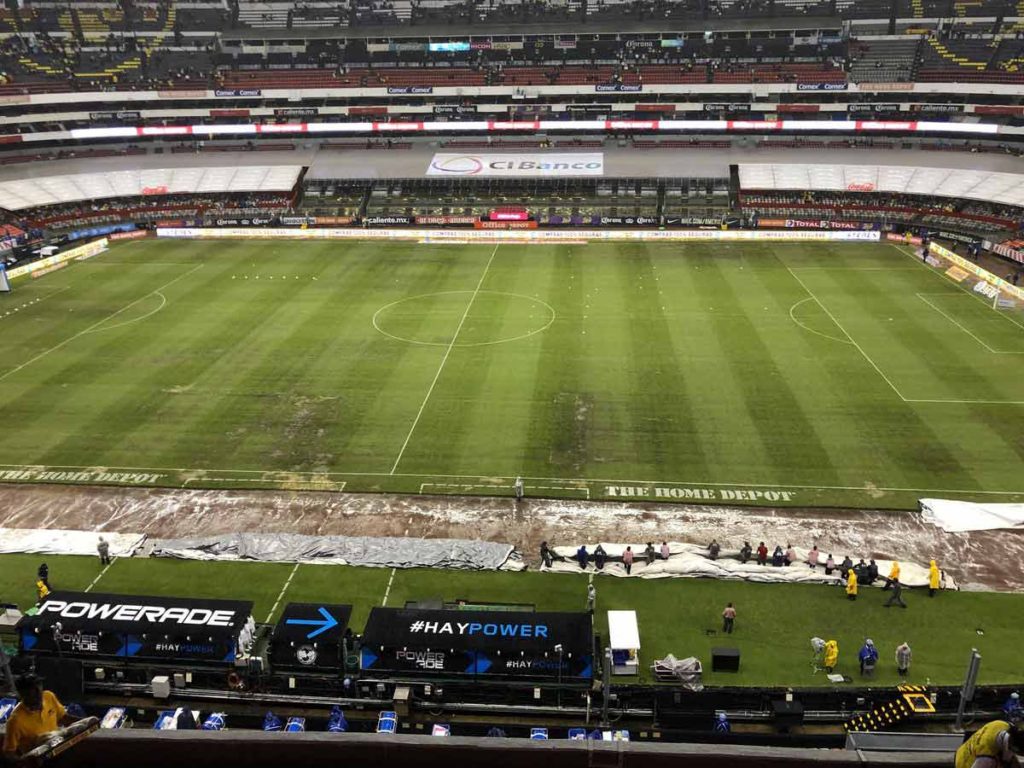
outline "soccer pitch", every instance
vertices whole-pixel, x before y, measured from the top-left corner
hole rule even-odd
[[[117,244],[111,251],[0,295],[0,480],[86,482],[199,487],[308,488],[436,493],[510,493],[514,476],[526,477],[527,492],[547,496],[912,508],[918,498],[933,495],[993,501],[1024,501],[1024,318],[990,305],[891,244],[745,244],[432,245],[398,242],[146,241]]]

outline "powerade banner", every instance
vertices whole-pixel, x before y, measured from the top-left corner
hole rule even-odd
[[[458,177],[463,176],[492,177],[560,177],[601,176],[604,172],[604,153],[543,153],[502,154],[496,153],[472,154],[442,153],[435,154],[426,171],[426,176]]]
[[[389,674],[393,673],[550,678],[560,676],[564,680],[593,678],[592,653],[593,635],[591,615],[585,613],[549,613],[373,608],[363,636],[360,662],[363,672]]]
[[[344,655],[342,642],[352,611],[351,605],[338,605],[318,603],[288,603],[273,631],[270,647],[270,658],[275,668],[316,669],[344,667]]]
[[[66,592],[50,593],[35,615],[24,617],[17,625],[21,652],[58,653],[64,656],[151,658],[180,661],[204,661],[231,662],[235,658],[239,635],[251,615],[253,603],[245,601],[211,600]]]

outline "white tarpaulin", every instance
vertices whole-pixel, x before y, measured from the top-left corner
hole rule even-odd
[[[313,536],[297,534],[237,533],[187,539],[153,540],[152,556],[197,560],[255,560],[267,562],[301,562],[395,568],[425,567],[476,570],[522,570],[525,566],[511,545],[493,542],[457,539],[427,539],[388,537]]]
[[[457,177],[557,177],[602,176],[604,171],[604,153],[559,153],[538,152],[534,153],[436,153],[427,169],[426,176]]]
[[[999,503],[977,503],[951,500],[921,499],[919,502],[923,519],[947,532],[962,532],[1017,528],[1024,528],[1024,504]]]
[[[145,534],[95,532],[52,529],[22,529],[0,528],[0,554],[31,553],[57,555],[91,555],[98,556],[97,545],[100,535],[108,542],[110,557],[129,557],[143,544]]]
[[[668,561],[658,557],[648,566],[643,556],[644,545],[632,545],[634,560],[630,576],[644,578],[697,577],[770,583],[811,583],[836,584],[840,582],[839,570],[834,570],[830,576],[825,574],[824,563],[828,553],[822,553],[819,565],[814,570],[805,562],[808,550],[794,547],[799,561],[792,566],[772,567],[770,549],[768,565],[760,567],[754,558],[745,563],[740,563],[738,550],[722,549],[717,560],[710,559],[706,548],[690,544],[669,542],[670,555]],[[580,545],[554,547],[553,552],[563,560],[556,559],[549,571],[568,573],[600,573],[612,576],[627,576],[621,557],[627,545],[600,542],[609,559],[603,569],[598,572],[593,561],[593,553],[597,543],[585,545],[592,558],[584,570],[574,558]],[[928,585],[928,567],[900,560],[900,582],[906,587],[924,587]],[[876,559],[880,577],[874,586],[883,586],[893,561]],[[943,587],[947,589],[958,588],[953,579],[944,573]],[[834,553],[837,567],[846,553]],[[855,566],[860,559],[850,553]]]

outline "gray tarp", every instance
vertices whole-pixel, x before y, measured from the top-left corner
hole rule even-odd
[[[295,562],[341,564],[394,568],[422,567],[476,570],[520,570],[525,567],[511,545],[493,542],[457,539],[438,539],[324,536],[272,533],[236,533],[197,538],[152,540],[152,556],[199,560],[254,560],[272,562]]]
[[[89,555],[96,556],[99,537],[102,536],[109,543],[109,554],[113,557],[130,557],[143,543],[145,536],[140,533],[122,533],[102,531],[79,531],[56,529],[22,529],[0,528],[0,554],[15,553],[31,553],[57,555]]]

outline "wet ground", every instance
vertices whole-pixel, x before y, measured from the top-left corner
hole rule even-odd
[[[145,533],[152,537],[179,537],[244,531],[316,534],[472,538],[513,543],[533,566],[542,539],[559,546],[599,541],[639,543],[666,540],[704,544],[715,538],[726,547],[738,548],[743,542],[806,546],[814,545],[836,557],[898,559],[926,563],[933,556],[964,588],[1024,591],[1024,531],[991,531],[949,534],[924,522],[917,513],[866,510],[742,508],[659,504],[528,499],[519,504],[509,498],[272,491],[175,490],[45,485],[0,485],[0,527],[96,530]]]

